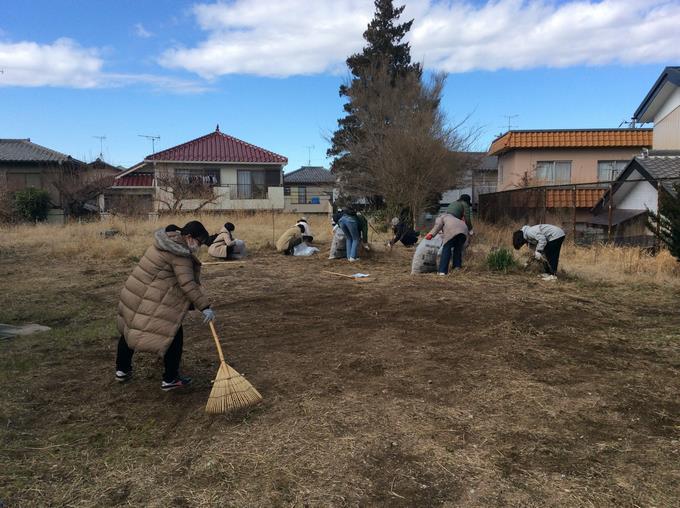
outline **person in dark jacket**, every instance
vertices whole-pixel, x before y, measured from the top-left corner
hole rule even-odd
[[[393,218],[391,223],[394,236],[388,243],[390,248],[400,241],[406,246],[412,246],[418,241],[418,234],[403,220],[400,221],[397,217]]]
[[[462,194],[459,198],[447,207],[446,212],[459,219],[464,221],[468,229],[469,235],[472,236],[473,234],[471,197],[467,194]]]
[[[561,247],[565,237],[565,232],[559,227],[549,224],[539,224],[532,226],[526,225],[513,233],[513,247],[518,251],[524,244],[528,244],[530,249],[534,250],[534,257],[538,260],[543,261],[544,265],[545,273],[552,277],[556,277]]]

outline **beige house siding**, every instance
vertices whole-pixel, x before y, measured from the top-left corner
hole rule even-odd
[[[140,168],[139,172],[154,170],[157,177],[162,174],[174,175],[176,171],[185,169],[194,170],[218,170],[220,177],[219,185],[215,186],[213,190],[218,198],[215,202],[207,205],[202,209],[207,211],[230,210],[282,210],[284,206],[283,188],[281,184],[281,166],[273,164],[247,164],[171,163],[158,162],[151,163],[145,168]],[[268,186],[267,199],[234,199],[236,186],[238,185],[238,174],[239,170],[252,171],[279,171],[278,186]],[[156,192],[157,199],[155,203],[155,211],[161,211],[165,206],[161,201],[168,201],[169,194],[164,190],[157,187]],[[193,210],[202,204],[200,200],[188,199],[183,202],[182,210]]]
[[[571,161],[571,183],[590,183],[598,181],[598,161],[613,160],[630,160],[634,156],[640,154],[640,148],[632,148],[592,149],[583,148],[575,149],[518,149],[499,155],[498,190],[502,191],[521,187],[524,174],[528,176],[531,185],[542,185],[547,183],[536,180],[536,164],[540,161]]]
[[[290,189],[290,195],[285,195],[285,210],[290,212],[299,213],[330,213],[332,209],[331,201],[330,197],[333,192],[333,185],[326,186],[297,184],[298,185],[285,185],[285,189]],[[298,193],[300,188],[306,188],[306,202],[302,203],[298,202]],[[311,204],[313,198],[319,198],[319,204]]]
[[[680,106],[678,106],[654,125],[653,148],[657,150],[676,150],[680,149]]]
[[[49,193],[52,202],[56,207],[60,206],[60,196],[53,183],[59,180],[60,169],[54,166],[27,165],[4,165],[0,170],[0,185],[10,191],[20,190],[28,187],[32,187],[45,190]]]

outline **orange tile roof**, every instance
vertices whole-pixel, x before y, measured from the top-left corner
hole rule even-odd
[[[563,130],[509,131],[493,141],[489,150],[489,155],[497,155],[515,149],[548,148],[601,147],[652,147],[652,129],[601,129]]]
[[[575,197],[573,189],[563,188],[558,189],[547,189],[547,194],[545,197],[545,206],[548,208],[571,208],[575,205],[578,208],[593,208],[604,194],[607,189],[599,189],[577,188]]]

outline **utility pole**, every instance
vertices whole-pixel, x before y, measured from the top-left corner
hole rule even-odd
[[[313,145],[307,145],[306,147],[308,150],[308,166],[311,166],[311,151],[316,147]]]
[[[94,136],[92,137],[100,140],[100,150],[99,157],[103,162],[103,140],[107,139],[106,138],[106,136]]]
[[[155,141],[159,141],[160,140],[160,136],[146,135],[139,135],[137,136],[142,137],[151,140],[152,146],[152,154],[155,154]]]

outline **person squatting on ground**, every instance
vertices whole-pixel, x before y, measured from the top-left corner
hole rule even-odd
[[[418,240],[418,235],[409,224],[405,220],[394,217],[391,222],[394,237],[388,242],[388,246],[392,247],[400,241],[406,246],[413,246]]]
[[[443,242],[442,253],[440,258],[438,275],[444,275],[448,274],[450,261],[455,269],[462,268],[463,249],[468,237],[468,229],[464,221],[459,219],[448,213],[445,213],[438,216],[431,231],[426,235],[426,239],[430,240],[442,230],[443,236]]]
[[[183,346],[183,336],[182,321],[189,310],[199,309],[203,314],[205,322],[212,321],[215,316],[200,284],[200,262],[194,255],[208,238],[208,232],[199,221],[191,221],[181,228],[172,225],[154,232],[154,243],[147,250],[128,278],[121,292],[118,308],[117,326],[121,335],[118,343],[116,363],[116,380],[122,382],[129,380],[132,376],[132,358],[135,351],[153,352],[163,356],[165,369],[160,387],[165,391],[187,386],[192,378],[180,376],[179,369]]]
[[[561,247],[565,237],[565,232],[559,227],[549,224],[539,224],[532,226],[526,225],[513,233],[513,247],[518,251],[524,244],[528,244],[530,249],[534,250],[534,257],[538,260],[543,261],[545,273],[555,277],[557,272]]]
[[[303,225],[299,224],[286,230],[276,242],[276,246],[277,252],[282,253],[285,255],[293,255],[295,247],[303,242],[303,234],[305,230]]]
[[[227,222],[216,236],[212,237],[208,243],[208,253],[213,257],[226,260],[232,259],[235,243],[236,245],[236,240],[233,235],[235,228],[234,224],[230,222]]]
[[[310,227],[307,221],[306,217],[301,217],[296,224],[296,226],[303,226],[302,238],[303,242],[312,243],[313,241],[313,235]]]
[[[361,214],[357,212],[352,208],[347,208],[343,210],[342,215],[337,222],[345,235],[347,255],[347,259],[351,262],[358,261],[358,250],[362,240],[367,246],[368,242],[368,223],[365,217]]]

